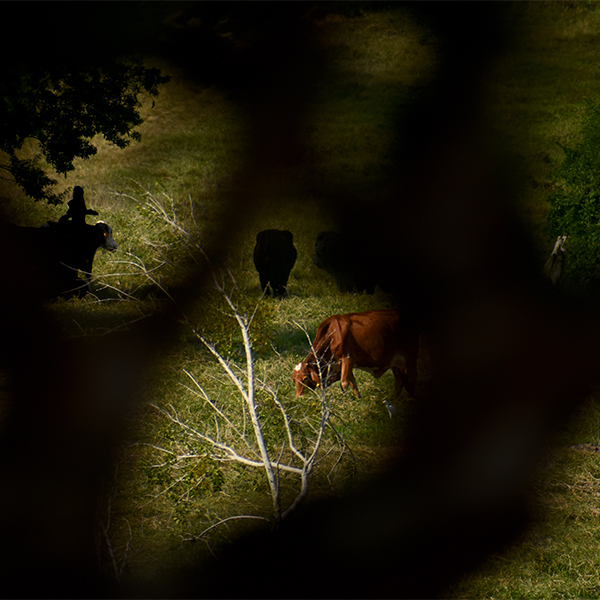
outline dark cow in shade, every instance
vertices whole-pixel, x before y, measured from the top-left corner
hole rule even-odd
[[[323,269],[333,276],[338,290],[343,293],[357,293],[366,292],[370,295],[374,293],[376,282],[375,267],[368,254],[355,240],[341,233],[330,231],[325,231],[318,234],[314,244],[313,263],[318,267]]]
[[[306,359],[297,365],[293,372],[293,379],[296,385],[296,397],[302,396],[305,388],[314,389],[318,386],[326,387],[339,380],[344,393],[350,385],[355,395],[360,396],[353,372],[354,367],[370,372],[375,378],[379,378],[391,368],[395,379],[395,389],[398,399],[404,386],[411,397],[415,397],[417,376],[417,360],[419,344],[419,330],[411,321],[402,319],[400,313],[394,309],[390,309],[331,316],[319,325],[311,350]]]
[[[287,230],[270,229],[262,231],[257,234],[253,257],[255,266],[259,274],[261,289],[268,295],[271,289],[274,296],[283,297],[287,292],[287,285],[290,273],[295,263],[297,256],[297,251],[293,243],[293,234]]]
[[[74,290],[82,294],[93,291],[91,284],[91,276],[94,258],[97,250],[101,248],[113,252],[117,250],[117,245],[112,236],[112,228],[103,221],[99,221],[92,225],[69,224],[57,227],[56,235],[61,255],[61,263],[68,267],[70,278],[64,292],[69,293]],[[83,274],[83,281],[78,278],[78,270]]]
[[[30,227],[7,226],[3,233],[10,241],[10,246],[23,256],[23,264],[27,264],[31,267],[23,276],[23,285],[30,288],[34,295],[46,297],[81,295],[92,291],[91,282],[91,275],[94,257],[98,248],[103,248],[111,252],[117,250],[117,245],[112,236],[112,228],[103,221],[98,221],[95,225],[48,222],[40,228]],[[80,270],[84,279],[77,277]]]

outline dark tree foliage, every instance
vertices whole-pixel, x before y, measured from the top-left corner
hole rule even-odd
[[[153,97],[157,96],[159,86],[170,79],[157,69],[144,67],[140,60],[119,57],[116,53],[99,52],[93,33],[106,24],[98,10],[73,8],[74,2],[58,8],[52,2],[52,10],[43,21],[44,29],[24,28],[21,34],[25,42],[24,49],[3,67],[3,75],[0,79],[0,150],[6,154],[0,168],[9,173],[30,197],[54,203],[62,203],[62,195],[53,193],[52,188],[57,182],[47,174],[42,161],[61,175],[73,170],[74,158],[88,158],[98,152],[91,140],[97,133],[122,149],[133,140],[140,141],[140,134],[134,129],[142,123],[139,111],[141,94],[146,93]],[[37,141],[38,153],[32,158],[24,158],[20,152],[27,139]],[[72,33],[64,27],[67,22],[79,24]],[[127,54],[128,48],[115,44],[116,50]],[[72,10],[69,20],[60,10]],[[37,11],[46,9],[38,3],[32,3]],[[106,36],[115,30],[103,29]],[[120,21],[113,13],[114,22]]]
[[[72,170],[74,158],[88,158],[98,152],[90,139],[101,133],[105,139],[123,149],[133,140],[140,141],[140,134],[134,129],[141,124],[139,95],[144,92],[156,97],[159,86],[169,80],[156,69],[150,69],[140,65],[114,61],[101,65],[79,65],[76,69],[71,65],[59,65],[54,68],[32,66],[28,72],[14,72],[0,80],[0,148],[8,157],[8,164],[3,166],[30,197],[56,203],[62,201],[60,195],[52,193],[51,188],[57,182],[46,174],[40,164],[41,157],[58,173],[65,174]],[[33,159],[19,158],[18,153],[26,140],[32,138],[39,142],[39,154]]]
[[[587,110],[582,121],[581,141],[571,148],[561,146],[565,154],[564,161],[554,173],[556,190],[549,198],[550,206],[547,220],[546,231],[554,238],[559,235],[568,235],[565,247],[567,254],[562,282],[572,292],[597,292],[600,286],[600,104],[589,101]]]

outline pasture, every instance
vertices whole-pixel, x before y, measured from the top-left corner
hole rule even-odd
[[[283,420],[269,390],[275,390],[287,414],[298,424],[307,447],[313,443],[320,410],[318,396],[295,399],[291,370],[308,352],[307,332],[313,337],[319,323],[330,315],[390,307],[391,299],[378,288],[374,295],[338,293],[333,278],[311,262],[316,234],[336,226],[320,201],[323,193],[379,194],[382,173],[388,166],[393,115],[434,77],[438,47],[430,31],[404,11],[366,10],[354,14],[332,13],[319,25],[336,76],[321,82],[305,126],[305,138],[319,169],[318,179],[302,165],[277,172],[263,189],[260,205],[239,228],[216,279],[241,315],[248,316],[256,377],[266,386],[256,394],[268,450],[278,454],[286,436]],[[129,417],[127,442],[121,447],[115,470],[105,483],[98,551],[107,575],[126,585],[159,577],[218,553],[240,534],[272,518],[272,502],[264,470],[213,460],[210,445],[190,434],[190,428],[234,445],[232,430],[246,430],[248,415],[241,407],[240,393],[196,332],[216,347],[221,356],[243,370],[246,361],[243,336],[223,294],[215,288],[185,307],[172,326],[180,327],[176,342],[166,349],[145,382],[144,397]],[[228,215],[222,212],[222,198],[236,192],[247,140],[244,109],[216,86],[206,87],[186,77],[185,71],[162,58],[150,55],[146,61],[172,77],[155,102],[143,105],[142,142],[120,151],[97,139],[99,152],[59,183],[64,190],[81,184],[87,202],[112,228],[119,250],[113,254],[99,251],[94,262],[94,295],[52,302],[47,310],[59,322],[65,338],[97,339],[129,328],[179,300],[170,293],[203,258],[197,248],[210,248]],[[539,251],[540,269],[553,244],[542,234],[551,172],[563,157],[559,145],[575,141],[586,98],[600,97],[600,6],[595,4],[523,3],[507,13],[519,34],[490,72],[486,106],[502,138],[526,167],[519,210]],[[594,597],[600,593],[600,546],[598,478],[600,471],[600,401],[594,393],[575,419],[561,431],[535,484],[536,523],[512,549],[496,557],[447,592],[449,597],[500,598]],[[341,394],[337,383],[329,392],[332,428],[325,428],[319,463],[310,477],[307,501],[348,491],[364,482],[401,449],[405,425],[413,407],[404,395],[392,420],[382,401],[393,397],[393,375],[387,374],[378,380],[357,371],[362,398]],[[290,229],[298,255],[284,299],[262,296],[252,256],[257,232],[264,229]],[[35,226],[63,215],[66,208],[35,204],[7,182],[1,182],[0,195],[15,223]],[[432,367],[424,338],[419,361],[418,395],[427,396]],[[282,506],[287,508],[298,494],[298,478],[288,473],[280,481]],[[219,429],[212,403],[230,419],[230,428]]]

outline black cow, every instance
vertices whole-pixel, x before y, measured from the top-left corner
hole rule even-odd
[[[117,245],[112,236],[112,228],[103,221],[99,221],[94,225],[67,224],[56,227],[56,237],[60,253],[59,257],[61,261],[68,269],[70,274],[69,281],[69,286],[64,289],[67,294],[74,290],[82,294],[92,292],[91,279],[92,266],[96,251],[100,248],[113,252],[117,250]],[[82,271],[83,281],[78,278],[78,271]]]
[[[17,279],[35,295],[46,297],[81,295],[92,291],[91,276],[93,261],[97,249],[101,247],[112,252],[118,248],[112,236],[112,228],[103,221],[98,221],[95,225],[47,222],[44,226],[38,228],[30,227],[8,226],[1,235],[8,236],[10,246],[24,258],[23,263],[30,265],[30,269]],[[83,273],[84,280],[78,278],[79,270]]]
[[[338,290],[343,293],[360,293],[365,291],[369,294],[374,294],[376,279],[374,265],[366,251],[356,241],[343,234],[331,231],[325,231],[318,234],[314,244],[313,263],[318,267],[323,269],[333,276]]]
[[[274,296],[283,297],[287,292],[286,288],[290,273],[295,263],[297,256],[297,251],[293,244],[293,234],[287,230],[270,229],[262,231],[257,234],[253,257],[255,266],[259,274],[261,288],[265,294],[269,295],[269,287]]]

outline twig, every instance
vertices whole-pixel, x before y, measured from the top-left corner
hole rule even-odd
[[[193,540],[199,540],[209,532],[214,529],[221,525],[233,520],[243,519],[247,519],[260,520],[268,522],[270,521],[269,519],[261,516],[251,515],[237,515],[222,519],[212,525],[204,530],[199,534],[190,538]]]

